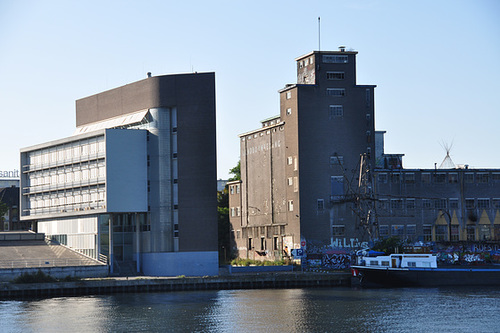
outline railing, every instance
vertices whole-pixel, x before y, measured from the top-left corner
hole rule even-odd
[[[47,267],[66,266],[77,266],[97,264],[96,262],[90,259],[29,259],[27,260],[0,260],[0,269],[26,268],[30,268],[34,267],[37,268]]]
[[[98,261],[107,265],[108,263],[108,257],[105,255],[99,253],[98,257]]]

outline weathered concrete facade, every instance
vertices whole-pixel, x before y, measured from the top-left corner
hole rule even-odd
[[[289,256],[292,249],[330,246],[334,242],[332,224],[341,224],[351,235],[355,234],[354,216],[345,204],[334,203],[332,199],[345,194],[359,162],[360,154],[370,154],[374,149],[373,93],[375,86],[360,86],[355,83],[355,57],[357,53],[343,50],[310,53],[297,59],[297,84],[288,85],[280,91],[280,116],[262,121],[263,128],[240,135],[241,151],[241,198],[242,214],[238,224],[232,220],[239,257],[274,260]],[[230,194],[230,207],[235,200]]]
[[[443,165],[441,169],[403,169],[402,154],[384,154],[383,131],[375,131],[374,112],[374,85],[357,85],[356,80],[356,52],[342,48],[338,51],[316,51],[297,58],[297,84],[287,84],[280,92],[280,115],[263,121],[262,128],[240,135],[241,153],[241,196],[230,195],[230,207],[242,206],[242,214],[231,218],[235,242],[234,246],[240,257],[264,260],[275,260],[291,255],[291,249],[301,249],[307,254],[303,258],[308,265],[326,268],[345,268],[349,266],[350,255],[354,250],[366,247],[375,240],[394,236],[413,242],[431,243],[436,242],[467,242],[464,247],[482,248],[474,243],[492,244],[500,240],[500,169],[469,169],[465,166]]]

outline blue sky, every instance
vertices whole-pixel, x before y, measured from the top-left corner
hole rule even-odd
[[[261,120],[279,113],[278,89],[296,81],[294,58],[318,49],[318,16],[321,16],[321,50],[335,50],[341,45],[357,50],[357,83],[378,85],[375,91],[376,130],[386,130],[385,149],[386,153],[404,153],[404,167],[432,168],[446,156],[443,144],[453,144],[450,155],[456,164],[468,164],[472,167],[500,167],[500,156],[497,147],[500,142],[500,0],[411,1],[386,0],[314,1],[21,1],[0,0],[0,170],[19,169],[19,148],[70,136],[75,128],[75,100],[145,78],[148,71],[156,75],[178,73],[215,71],[217,92],[218,178],[224,178],[239,159],[238,134],[258,128]]]

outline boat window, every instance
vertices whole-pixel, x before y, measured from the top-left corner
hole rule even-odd
[[[378,261],[374,260],[371,260],[370,263],[371,266],[378,266]]]
[[[389,261],[382,261],[381,264],[383,266],[389,266]]]
[[[416,262],[409,262],[407,263],[408,267],[416,267]]]
[[[422,262],[421,265],[422,263],[422,267],[431,267],[430,262]]]

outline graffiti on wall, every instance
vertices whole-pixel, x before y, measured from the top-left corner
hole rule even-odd
[[[472,243],[470,244],[461,244],[448,246],[437,244],[433,247],[433,251],[437,256],[439,262],[443,264],[464,265],[478,265],[492,263],[500,263],[500,244],[480,244]]]
[[[361,242],[356,238],[349,238],[351,239],[343,238],[337,238],[333,239],[332,237],[332,242],[331,247],[334,248],[347,248],[358,249],[367,248],[368,246],[368,242]]]
[[[344,253],[324,253],[322,259],[322,267],[330,269],[349,269],[350,267],[351,259],[351,255]]]

